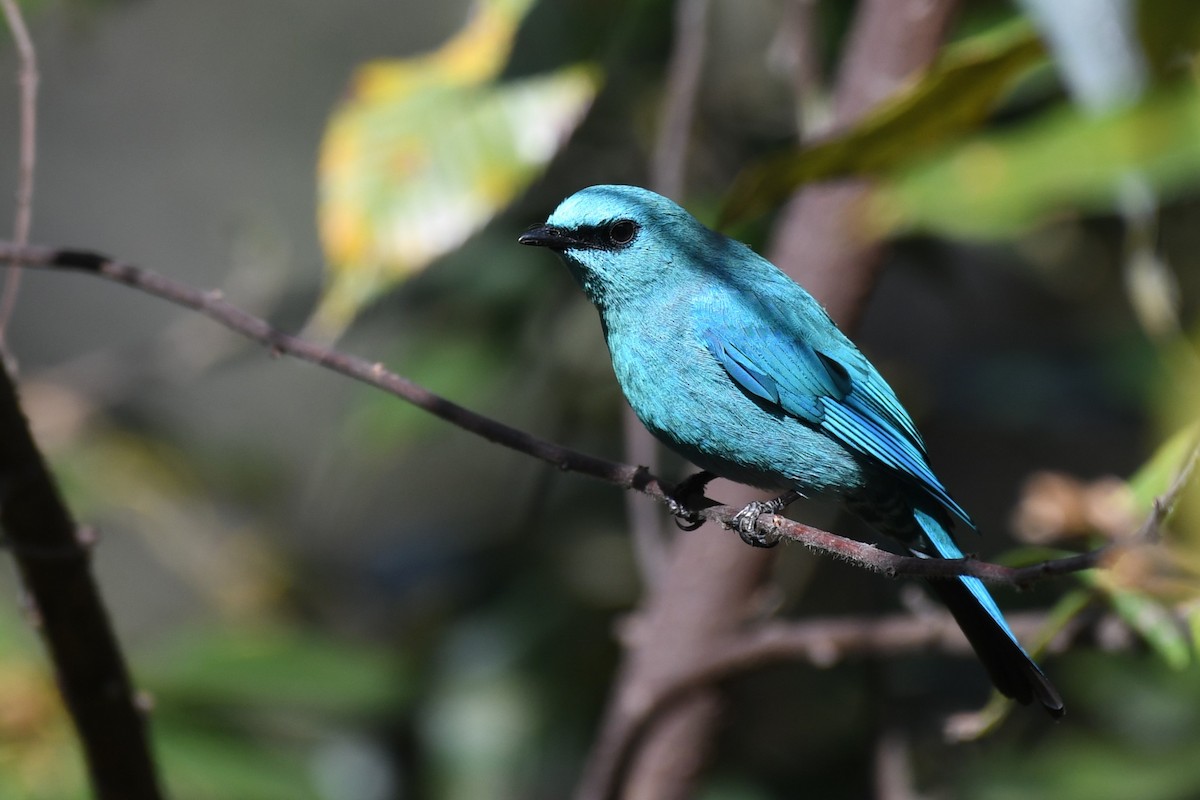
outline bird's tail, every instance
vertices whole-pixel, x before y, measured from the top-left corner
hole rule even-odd
[[[1056,689],[1024,650],[1009,627],[997,605],[981,581],[975,577],[961,576],[956,579],[929,581],[930,585],[950,611],[988,672],[996,688],[1003,694],[1023,704],[1038,700],[1053,717],[1060,717],[1064,712],[1064,704]],[[964,557],[944,526],[934,518],[918,509],[913,511],[917,522],[941,557],[954,559]]]

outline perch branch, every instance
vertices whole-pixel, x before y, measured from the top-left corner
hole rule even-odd
[[[508,448],[538,458],[564,471],[582,474],[627,489],[641,491],[665,504],[675,488],[640,467],[618,463],[561,446],[469,410],[375,363],[281,331],[264,320],[227,302],[219,291],[204,291],[143,268],[88,251],[37,246],[21,247],[0,240],[0,263],[20,262],[28,268],[84,271],[140,290],[202,314],[233,331],[270,348],[272,352],[312,363],[388,392],[460,428]],[[987,582],[1023,586],[1048,577],[1093,568],[1130,545],[1111,544],[1090,552],[1017,568],[972,559],[925,559],[893,554],[871,545],[773,515],[762,515],[757,528],[766,535],[787,538],[860,566],[893,577],[951,578],[958,575],[972,575]],[[709,506],[697,512],[706,520],[729,528],[737,508],[709,502]]]

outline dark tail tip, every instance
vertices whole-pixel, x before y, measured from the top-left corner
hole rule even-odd
[[[1059,693],[1043,672],[987,611],[960,581],[943,581],[929,581],[930,585],[950,611],[989,674],[994,685],[1002,694],[1026,705],[1037,700],[1056,720],[1065,714],[1065,706]]]

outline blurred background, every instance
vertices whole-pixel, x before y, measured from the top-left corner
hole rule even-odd
[[[270,355],[190,312],[83,275],[28,272],[9,332],[29,416],[77,517],[99,529],[96,570],[138,684],[154,698],[153,737],[172,798],[559,798],[570,795],[594,737],[621,654],[613,630],[643,596],[621,491],[499,448],[329,372]],[[459,1],[41,0],[23,3],[41,63],[41,102],[33,242],[93,248],[204,288],[220,287],[233,304],[387,366],[467,407],[570,447],[621,460],[621,403],[593,310],[554,258],[516,245],[516,235],[576,189],[599,181],[647,184],[673,39],[673,4],[662,0]],[[869,174],[879,186],[863,223],[891,244],[857,339],[895,387],[925,434],[934,467],[987,535],[966,547],[1013,564],[1129,535],[1177,473],[1195,439],[1200,335],[1200,101],[1195,72],[1200,10],[1186,0],[1078,3],[963,1],[942,60],[885,112],[834,138],[845,146],[796,151],[796,140],[828,131],[828,91],[857,3],[808,0],[712,0],[682,203],[712,225],[724,207],[734,234],[762,250],[778,207],[800,179]],[[1059,643],[1040,658],[1070,707],[1059,725],[1020,709],[975,742],[947,741],[945,719],[987,702],[986,676],[969,659],[938,654],[775,666],[731,679],[723,732],[697,796],[710,800],[865,797],[886,785],[895,797],[1190,798],[1200,796],[1199,505],[1194,491],[1179,503],[1161,548],[1128,556],[1119,570],[1046,581],[1027,593],[997,592],[1003,608],[1046,611],[1042,637]],[[0,798],[86,797],[75,744],[10,569],[0,610]],[[774,606],[786,617],[867,616],[924,606],[904,585],[786,546],[777,559]],[[0,220],[12,218],[17,173],[17,56],[3,36],[0,85]]]

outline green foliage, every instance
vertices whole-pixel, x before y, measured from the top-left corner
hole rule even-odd
[[[178,631],[175,640],[133,657],[134,678],[153,700],[153,738],[172,797],[200,800],[235,797],[247,800],[317,798],[312,761],[323,739],[339,726],[362,726],[396,711],[412,698],[413,678],[394,655],[375,646],[351,645],[293,625],[267,624]],[[40,647],[28,627],[8,614],[0,614],[0,751],[0,798],[63,800],[87,796],[78,748],[54,687],[44,673]]]
[[[1184,800],[1195,796],[1195,787],[1200,784],[1200,763],[1193,756],[1200,744],[1200,675],[1195,667],[1176,673],[1150,659],[1110,654],[1072,656],[1068,679],[1078,690],[1083,717],[1080,724],[1062,727],[1032,750],[1017,748],[974,759],[970,769],[962,771],[962,784],[956,796],[978,800],[1015,800],[1019,798],[1066,800],[1122,800],[1133,797],[1155,800]]]
[[[353,645],[293,626],[265,623],[256,625],[185,631],[134,663],[140,681],[155,698],[155,739],[173,796],[198,800],[234,797],[258,800],[319,797],[315,761],[325,740],[340,727],[359,728],[396,713],[413,693],[413,677],[396,657],[373,646]]]
[[[802,184],[849,176],[879,175],[908,163],[916,157],[979,127],[1017,80],[1045,57],[1042,42],[1026,24],[1015,24],[981,33],[950,48],[925,74],[874,109],[850,129],[806,146],[797,151],[766,158],[743,172],[731,188],[722,215],[722,224],[729,224],[779,205]]]
[[[271,746],[229,734],[227,730],[206,730],[197,725],[173,724],[169,721],[156,727],[157,751],[171,796],[184,800],[217,800],[233,797],[255,800],[318,800],[320,796],[313,785],[312,775],[307,763],[309,754],[304,747]]]
[[[1178,193],[1200,182],[1200,94],[1190,85],[1166,90],[1125,111],[1100,118],[1073,108],[1055,109],[1023,125],[997,133],[982,134],[900,172],[885,182],[875,207],[875,223],[880,231],[912,230],[964,238],[1010,238],[1051,217],[1110,210],[1117,206],[1123,182],[1138,174],[1168,196]]]
[[[376,647],[354,646],[295,627],[266,623],[236,628],[224,626],[207,631],[189,630],[172,642],[161,644],[151,656],[139,660],[139,673],[144,683],[156,694],[181,707],[195,706],[224,707],[238,713],[262,711],[325,715],[367,716],[389,712],[400,706],[412,689],[414,679],[393,654],[382,652]]]

